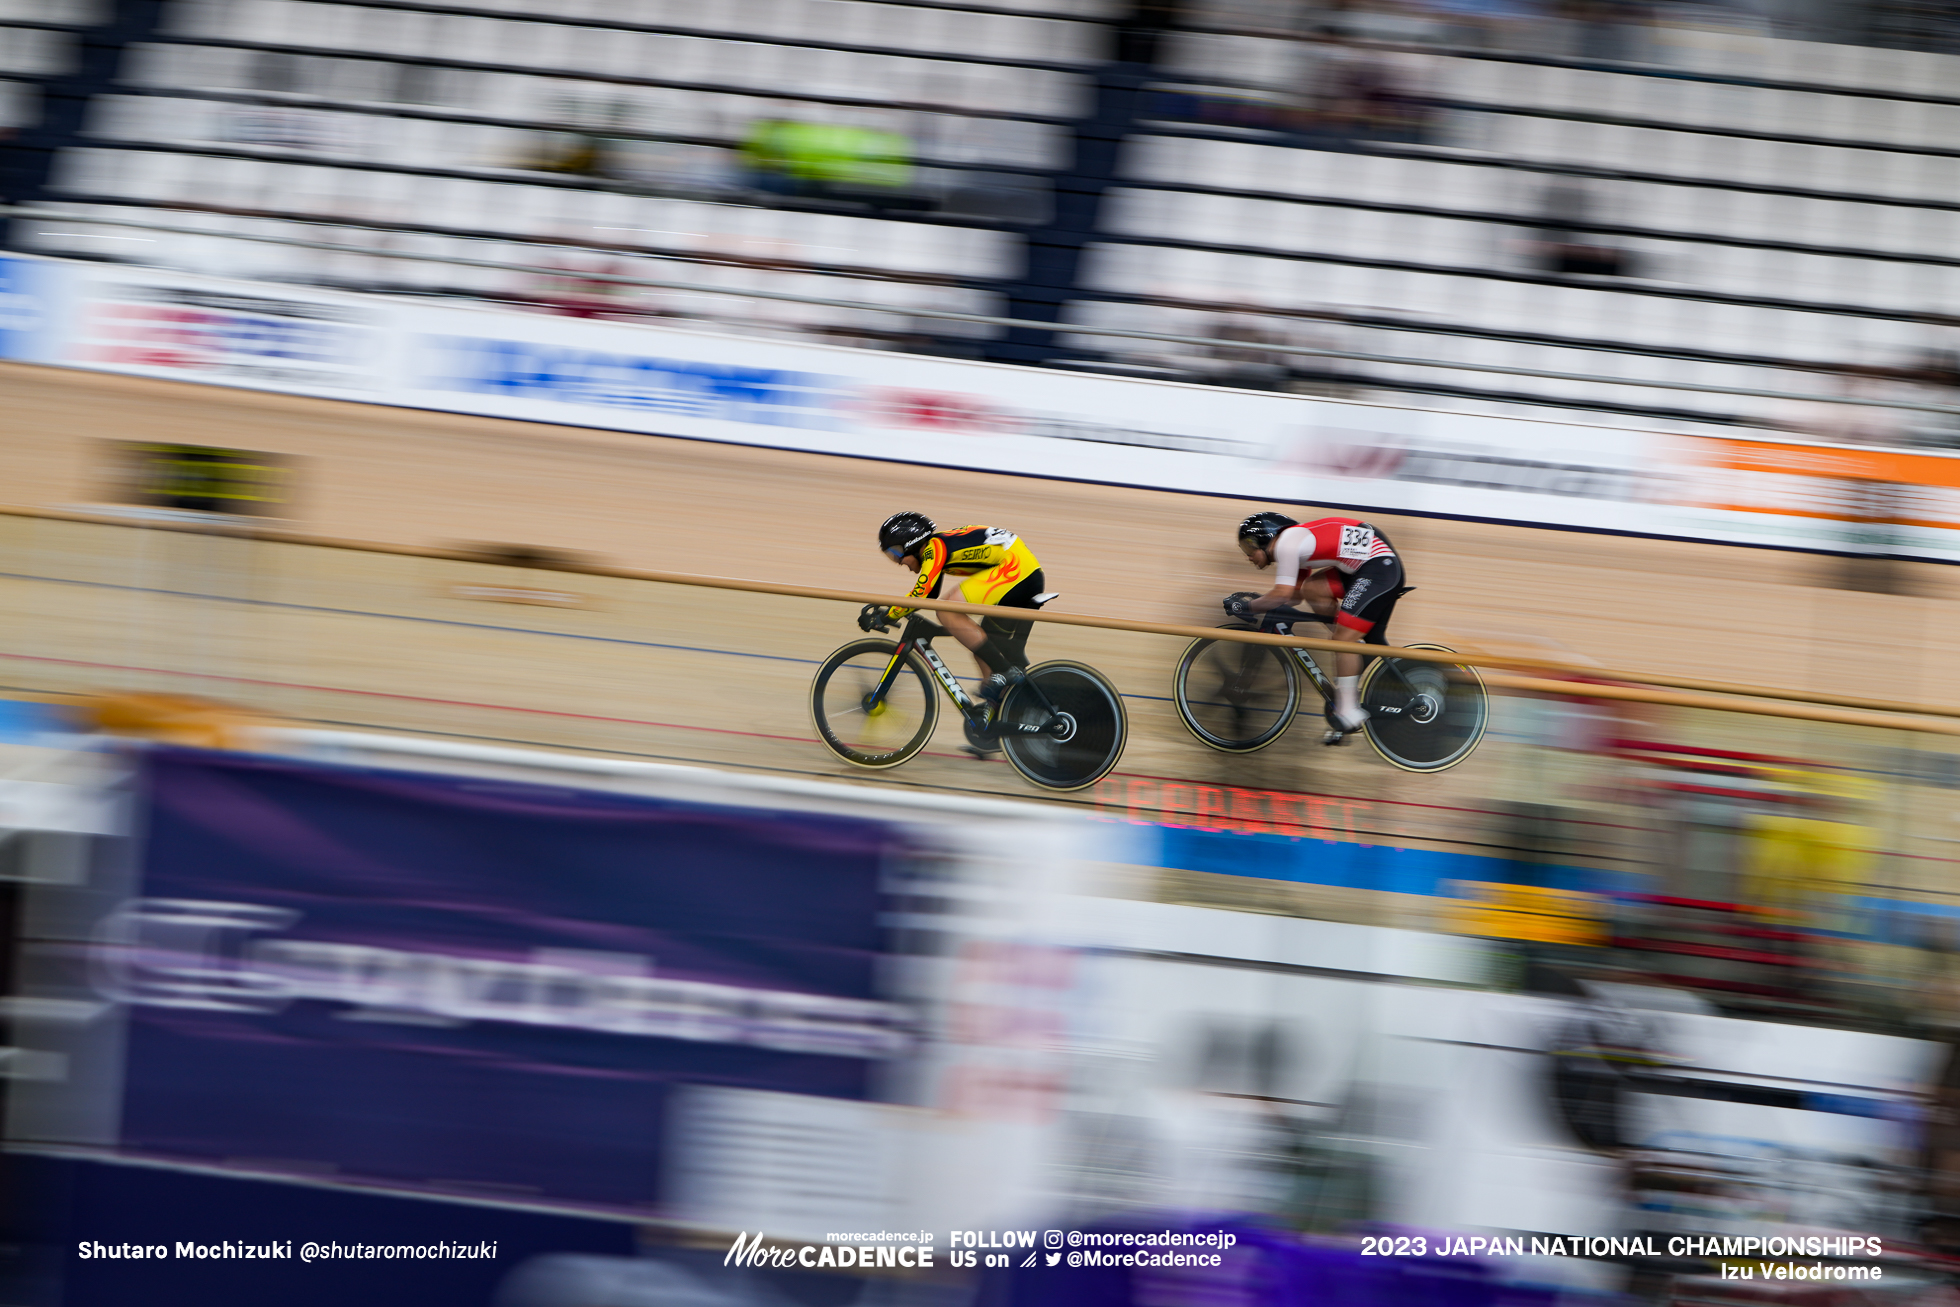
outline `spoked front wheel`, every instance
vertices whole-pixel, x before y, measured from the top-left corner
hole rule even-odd
[[[831,655],[819,668],[811,688],[811,709],[815,726],[824,744],[845,761],[867,768],[888,768],[903,763],[924,748],[933,733],[938,707],[933,684],[920,658],[908,651],[885,694],[874,704],[869,699],[890,666],[899,646],[889,640],[869,639],[848,644]]]
[[[1126,741],[1127,722],[1121,699],[1115,687],[1091,667],[1068,661],[1052,661],[1029,668],[1024,681],[1014,687],[1002,706],[999,743],[1011,765],[1029,782],[1048,789],[1065,791],[1083,788],[1106,775],[1118,762]],[[1022,727],[1036,728],[1033,734],[1020,733]]]
[[[1436,772],[1452,767],[1469,755],[1483,736],[1488,717],[1488,693],[1479,675],[1471,666],[1417,661],[1377,656],[1370,661],[1359,687],[1361,704],[1370,716],[1364,731],[1376,751],[1393,766],[1413,772]],[[1451,652],[1445,646],[1413,643],[1407,648]]]
[[[1181,719],[1196,739],[1216,750],[1247,754],[1270,745],[1287,730],[1300,704],[1300,674],[1282,647],[1200,638],[1188,647],[1174,672],[1173,697]],[[1231,622],[1223,629],[1254,630],[1250,625]]]

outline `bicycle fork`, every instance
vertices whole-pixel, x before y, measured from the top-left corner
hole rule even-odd
[[[867,713],[876,715],[901,671],[907,654],[915,648],[948,696],[965,716],[974,716],[978,706],[964,690],[928,640],[908,635],[899,641],[875,687],[864,697],[863,706]]]

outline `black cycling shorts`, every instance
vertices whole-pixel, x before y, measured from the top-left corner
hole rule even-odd
[[[1034,624],[990,616],[982,619],[980,624],[983,630],[1017,661],[1021,661],[1027,638]],[[1038,568],[996,600],[997,606],[1035,609],[1034,597],[1043,591],[1044,579],[1042,570]]]
[[[1361,633],[1365,642],[1384,644],[1386,627],[1404,582],[1403,568],[1398,556],[1389,555],[1373,558],[1364,563],[1351,575],[1344,576],[1336,623]]]

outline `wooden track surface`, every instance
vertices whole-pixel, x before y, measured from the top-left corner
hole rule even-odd
[[[950,711],[929,754],[886,776],[857,774],[815,744],[804,697],[815,662],[857,633],[852,612],[836,604],[123,528],[0,518],[0,682],[24,688],[170,687],[318,720],[1014,795],[1034,794],[1002,765],[963,759]],[[908,579],[876,554],[871,533],[889,512],[916,507],[942,523],[987,522],[1020,531],[1040,556],[1061,610],[1211,625],[1221,594],[1262,586],[1233,546],[1231,526],[1261,503],[376,407],[17,365],[0,365],[0,502],[39,509],[100,504],[108,466],[103,441],[147,438],[275,452],[298,460],[300,492],[287,525],[308,534],[414,545],[505,542],[580,552],[619,565],[891,592]],[[1394,638],[1595,661],[1606,666],[1933,702],[1960,702],[1954,647],[1960,579],[1931,564],[1907,569],[1914,596],[1840,589],[1848,564],[1811,555],[1371,514],[1393,538],[1418,589],[1398,609]],[[1164,698],[1181,641],[1047,626],[1034,634],[1036,657],[1077,657],[1104,669],[1129,697],[1134,737],[1120,771],[1127,777],[1338,795],[1365,807],[1327,818],[1403,837],[1472,844],[1479,811],[1542,789],[1502,728],[1470,767],[1427,779],[1394,772],[1359,745],[1327,751],[1304,720],[1280,746],[1244,759],[1211,754],[1187,737]],[[1835,728],[1710,715],[1694,730],[1800,756],[1819,756],[1856,737]],[[459,583],[576,591],[583,606],[558,610],[455,597]],[[1896,640],[1898,656],[1877,662],[1842,650],[1847,639]],[[920,437],[920,459],[964,457],[966,448]]]

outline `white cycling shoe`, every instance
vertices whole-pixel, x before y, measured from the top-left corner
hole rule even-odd
[[[1348,736],[1361,730],[1370,718],[1366,709],[1358,709],[1352,715],[1331,708],[1325,716],[1329,726],[1322,744],[1333,746],[1344,744]]]

